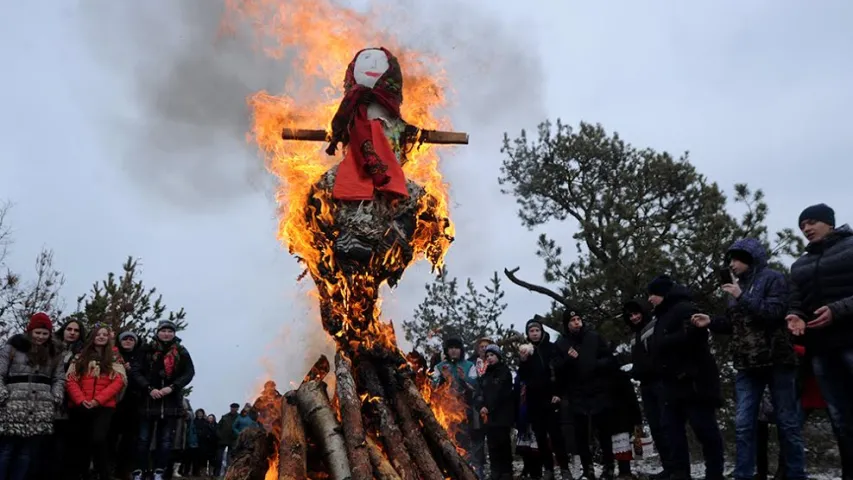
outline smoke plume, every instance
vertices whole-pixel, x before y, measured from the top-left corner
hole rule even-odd
[[[285,60],[268,58],[257,46],[257,38],[246,28],[221,36],[224,2],[211,0],[160,0],[145,2],[115,2],[101,1],[80,3],[78,14],[80,31],[96,61],[123,89],[129,109],[116,108],[104,117],[104,133],[113,139],[110,143],[124,146],[115,155],[121,158],[123,170],[146,192],[172,204],[194,210],[218,208],[249,193],[272,192],[273,181],[265,172],[262,161],[247,136],[250,123],[246,97],[261,89],[279,93],[287,82],[299,81]],[[454,91],[451,116],[478,124],[465,128],[471,132],[497,126],[522,112],[542,112],[540,92],[541,62],[522,28],[513,28],[461,1],[385,0],[386,4],[371,2],[370,9],[384,12],[381,23],[401,39],[401,43],[433,52],[443,59]],[[365,46],[353,44],[353,52]]]

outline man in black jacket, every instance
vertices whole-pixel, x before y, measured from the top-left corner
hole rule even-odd
[[[549,334],[544,330],[542,318],[538,314],[526,324],[527,339],[533,346],[533,353],[529,352],[523,348],[520,351],[520,361],[518,369],[518,378],[525,384],[528,413],[545,471],[544,480],[552,480],[554,476],[554,456],[560,468],[562,480],[571,480],[568,454],[561,429],[560,399],[555,368],[559,362],[560,352],[550,340]]]
[[[651,476],[651,480],[664,479],[669,477],[669,473],[672,468],[671,461],[671,454],[667,437],[662,426],[662,417],[665,406],[664,390],[659,366],[654,357],[651,343],[657,322],[651,314],[651,306],[646,300],[636,299],[623,303],[623,319],[634,334],[634,338],[631,344],[631,377],[640,382],[641,394],[644,412],[657,450],[660,455],[663,471]]]
[[[216,428],[217,442],[218,443],[216,456],[214,462],[214,475],[218,477],[221,472],[224,460],[226,467],[230,463],[226,456],[226,451],[231,455],[236,444],[237,436],[233,430],[233,425],[239,414],[239,409],[240,405],[237,403],[230,404],[230,411],[222,416]]]
[[[789,330],[796,336],[802,336],[822,393],[828,405],[829,414],[842,460],[842,479],[853,479],[853,231],[846,225],[835,228],[835,212],[828,205],[820,204],[806,208],[799,217],[799,226],[809,242],[805,254],[791,266],[791,300],[787,320]]]
[[[716,409],[720,407],[722,402],[718,369],[709,347],[707,330],[695,327],[691,322],[692,316],[698,312],[692,301],[689,290],[663,274],[653,280],[648,286],[649,302],[653,305],[657,323],[652,338],[653,354],[658,359],[664,388],[665,406],[663,413],[663,426],[669,437],[673,466],[669,478],[681,480],[691,479],[689,452],[685,424],[689,423],[702,446],[707,480],[719,480],[723,479],[724,459],[723,443],[716,417]]]

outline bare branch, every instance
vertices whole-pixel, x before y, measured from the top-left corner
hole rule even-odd
[[[509,270],[505,268],[504,273],[511,282],[528,290],[548,296],[557,302],[568,308],[572,308],[570,302],[563,296],[545,287],[537,285],[518,279],[514,274],[520,270],[520,267],[516,267],[515,269]]]

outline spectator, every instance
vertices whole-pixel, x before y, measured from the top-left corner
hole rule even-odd
[[[136,469],[133,473],[135,480],[142,480],[143,472],[149,465],[149,449],[152,439],[152,433],[156,430],[155,448],[153,458],[154,480],[163,480],[165,470],[168,465],[178,419],[184,415],[182,390],[191,382],[195,372],[190,354],[175,335],[176,325],[171,321],[166,320],[159,322],[153,342],[140,352],[140,357],[132,371],[132,382],[146,395],[141,402],[141,416],[137,448]]]
[[[488,446],[492,480],[512,480],[513,475],[512,464],[512,454],[511,429],[514,423],[514,410],[512,373],[504,361],[502,351],[497,345],[491,344],[485,347],[487,368],[485,372],[478,380],[479,392],[474,402],[479,412],[486,429],[486,437]]]
[[[464,359],[464,343],[460,338],[454,337],[446,340],[444,347],[445,359],[437,365],[433,373],[433,381],[436,386],[449,383],[451,391],[455,397],[460,399],[470,409],[473,397],[474,381],[468,378],[468,372],[475,365],[471,362]],[[470,419],[463,424],[458,426],[456,437],[457,445],[466,451],[470,451]]]
[[[542,318],[538,315],[527,322],[525,329],[529,344],[523,345],[519,348],[520,362],[518,369],[518,378],[525,384],[526,394],[527,412],[535,436],[544,470],[544,480],[554,479],[554,458],[561,469],[562,480],[571,480],[568,451],[561,430],[561,389],[558,384],[555,368],[563,363],[560,352],[550,340],[549,334],[544,331]]]
[[[783,275],[767,266],[767,251],[758,239],[743,239],[735,242],[727,252],[730,268],[736,279],[722,286],[722,290],[730,297],[726,315],[713,317],[703,314],[695,314],[692,319],[694,325],[700,328],[708,327],[714,332],[733,335],[734,366],[737,371],[735,382],[737,407],[735,424],[737,449],[736,465],[734,475],[737,480],[751,480],[755,473],[756,451],[756,431],[759,409],[765,389],[769,386],[777,424],[784,447],[788,479],[805,480],[805,458],[796,385],[796,357],[784,321],[788,299],[788,285]]]
[[[116,476],[123,479],[128,477],[133,469],[135,452],[139,426],[139,411],[142,398],[140,389],[131,381],[127,386],[125,393],[119,400],[111,423],[109,444],[115,447],[114,460]],[[132,366],[136,361],[137,352],[140,350],[138,337],[134,332],[126,331],[119,334],[118,354],[126,372],[131,372]]]
[[[796,336],[804,336],[804,344],[811,358],[812,367],[826,403],[842,460],[842,478],[853,478],[853,230],[847,225],[836,228],[835,212],[824,203],[806,208],[799,216],[799,227],[809,242],[805,254],[791,266],[791,300],[787,320],[789,330]]]
[[[218,445],[217,454],[214,463],[214,475],[218,476],[223,473],[221,470],[223,463],[228,464],[228,456],[233,450],[236,443],[237,436],[234,432],[233,427],[235,421],[239,416],[238,410],[240,405],[234,402],[230,406],[230,412],[222,416],[217,426],[217,437]]]
[[[46,313],[38,312],[30,318],[24,334],[13,335],[0,351],[0,480],[23,480],[26,476],[37,451],[44,438],[53,434],[54,421],[58,405],[64,400],[65,374],[61,360],[61,347],[52,340],[52,321]]]
[[[652,343],[658,322],[652,317],[650,304],[645,299],[637,299],[626,302],[623,306],[623,317],[626,323],[635,334],[631,344],[631,377],[640,382],[640,390],[644,413],[663,467],[662,471],[650,476],[650,480],[663,480],[669,477],[672,469],[672,458],[667,435],[663,428],[663,411],[665,407],[664,387],[662,381],[659,363],[653,354],[653,347]]]
[[[127,384],[126,370],[114,351],[109,328],[101,324],[95,324],[81,352],[74,357],[67,374],[67,389],[69,400],[70,414],[76,441],[71,469],[72,475],[77,478],[88,476],[90,463],[94,462],[95,478],[99,480],[111,480],[110,455],[111,450],[107,442],[110,426],[116,407],[118,398]]]
[[[237,437],[246,429],[255,427],[262,428],[261,424],[257,421],[258,417],[257,411],[253,409],[251,405],[247,403],[244,407],[239,417],[234,421],[233,430]]]
[[[485,427],[482,423],[478,409],[475,406],[469,416],[471,419],[470,429],[471,441],[471,452],[469,456],[471,464],[479,478],[483,480],[486,460],[486,431]],[[484,375],[487,368],[486,355],[485,348],[493,343],[491,339],[484,337],[477,340],[475,345],[474,352],[469,359],[473,364],[468,374],[469,380],[476,383],[481,376]]]
[[[192,461],[191,475],[198,478],[206,469],[210,457],[211,445],[215,446],[216,436],[214,424],[210,423],[203,409],[198,409],[195,413],[195,417],[192,422],[192,431],[195,436],[195,442],[190,444],[191,451],[190,454]]]
[[[561,353],[565,355],[565,363],[562,369],[564,377],[562,383],[565,387],[565,395],[568,400],[567,406],[574,416],[573,423],[575,434],[575,447],[581,458],[584,478],[594,480],[594,472],[592,451],[593,431],[601,449],[603,469],[602,480],[612,480],[614,473],[614,457],[611,440],[612,432],[611,424],[607,416],[613,406],[611,393],[613,374],[617,368],[617,362],[607,342],[594,331],[585,326],[580,312],[567,309],[563,314],[564,335],[558,339],[557,346]]]
[[[697,310],[686,287],[679,285],[668,276],[662,275],[652,280],[648,287],[649,302],[653,305],[658,324],[655,329],[653,342],[655,355],[659,358],[667,407],[663,410],[664,426],[667,433],[672,454],[673,471],[669,473],[673,480],[685,480],[690,478],[690,458],[685,425],[689,423],[702,446],[707,480],[719,480],[723,479],[724,459],[723,443],[716,417],[716,410],[722,403],[718,368],[710,350],[707,330],[694,327],[690,320]]]
[[[46,438],[44,444],[44,453],[52,458],[50,462],[37,462],[31,469],[31,479],[54,479],[63,478],[71,468],[70,461],[69,448],[75,444],[74,434],[68,414],[67,389],[64,400],[57,406],[54,424],[54,434]],[[74,356],[81,351],[86,334],[85,328],[80,320],[69,319],[58,329],[54,336],[56,341],[62,346],[61,358],[62,372],[67,372]]]
[[[217,421],[215,415],[210,414],[206,417],[207,427],[207,433],[202,436],[202,453],[204,457],[202,471],[202,475],[218,476],[214,472],[216,469],[215,464],[218,446],[217,431]]]
[[[611,389],[612,406],[607,415],[610,419],[611,439],[615,459],[618,466],[618,478],[625,479],[634,478],[631,469],[631,462],[633,458],[633,446],[631,442],[631,435],[642,435],[642,415],[634,387],[628,374],[620,370],[615,370],[612,374]]]

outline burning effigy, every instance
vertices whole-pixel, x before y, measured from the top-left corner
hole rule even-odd
[[[450,124],[438,121],[432,108],[443,98],[442,87],[421,69],[418,75],[404,75],[405,56],[399,59],[386,47],[373,47],[350,51],[351,59],[336,74],[343,78],[342,90],[334,102],[323,105],[301,105],[292,97],[258,93],[251,98],[254,137],[266,158],[268,169],[279,178],[280,238],[305,269],[299,279],[310,276],[317,288],[322,326],[335,342],[337,350],[333,365],[322,355],[297,387],[281,395],[269,381],[255,404],[260,414],[259,422],[272,428],[242,433],[227,479],[416,479],[439,480],[447,478],[470,480],[477,478],[455,441],[455,429],[467,418],[466,406],[441,390],[433,391],[422,370],[413,367],[397,346],[393,324],[381,320],[379,289],[384,284],[395,286],[408,266],[422,257],[439,269],[454,236],[449,214],[447,188],[438,169],[438,158],[432,144],[466,144],[469,138],[463,133],[439,130]],[[313,122],[331,123],[329,129],[305,130]],[[324,379],[333,373],[336,387],[332,396]],[[327,142],[324,151],[311,142]],[[414,105],[406,104],[403,97],[415,98]]]

